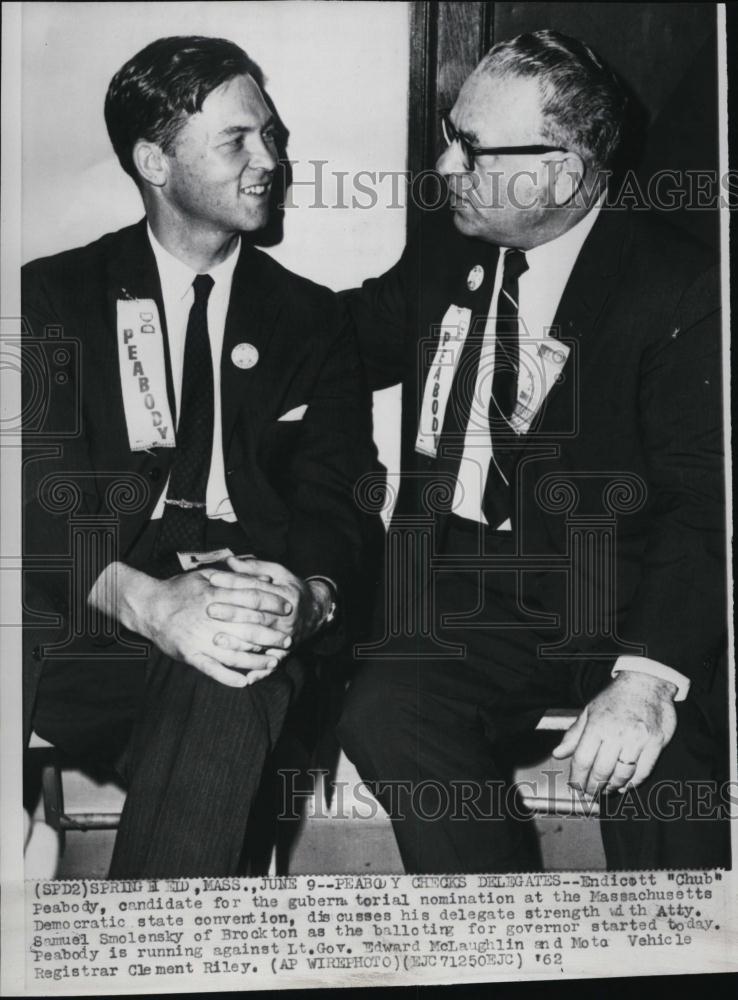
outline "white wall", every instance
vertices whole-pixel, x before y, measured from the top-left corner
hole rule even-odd
[[[400,255],[405,235],[405,209],[392,207],[391,183],[379,183],[375,208],[336,207],[336,190],[329,180],[334,172],[347,172],[345,205],[354,191],[350,178],[358,171],[405,171],[406,163],[407,109],[409,50],[409,7],[408,3],[276,1],[269,2],[151,3],[26,3],[22,9],[22,253],[23,261],[83,244],[141,217],[141,201],[133,183],[121,170],[109,142],[103,118],[103,101],[111,75],[132,55],[155,38],[175,34],[221,35],[241,45],[264,70],[268,89],[290,133],[289,154],[297,181],[311,180],[316,172],[310,161],[327,160],[322,202],[333,207],[315,208],[315,189],[300,185],[294,187],[294,207],[286,210],[284,242],[270,251],[289,268],[336,289],[349,287],[388,268]],[[377,437],[384,462],[396,466],[399,396],[391,391],[380,395],[375,410]]]

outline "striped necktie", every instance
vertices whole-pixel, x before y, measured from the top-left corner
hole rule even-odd
[[[516,249],[508,249],[505,254],[501,287],[497,303],[496,337],[494,370],[492,388],[492,404],[498,415],[508,420],[514,411],[517,395],[519,360],[518,301],[519,295],[518,278],[529,269],[524,252]]]
[[[490,464],[483,501],[484,514],[491,528],[497,527],[512,515],[512,489],[515,451],[513,433],[508,422],[516,406],[519,365],[519,279],[528,269],[525,253],[517,249],[509,249],[505,252],[501,287],[497,302],[496,333],[493,379],[489,411],[489,419],[494,457]]]

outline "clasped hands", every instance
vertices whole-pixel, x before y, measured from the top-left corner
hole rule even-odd
[[[553,752],[557,759],[572,758],[569,783],[574,789],[590,796],[612,791],[625,792],[627,788],[638,786],[650,775],[664,746],[672,739],[676,726],[676,713],[673,699],[677,689],[674,684],[643,673],[625,670],[618,674],[610,684],[585,707]]]
[[[165,580],[157,580],[125,567],[116,580],[120,594],[116,603],[119,619],[174,659],[184,661],[223,685],[240,688],[269,676],[289,653],[319,628],[330,606],[331,596],[329,586],[320,580],[303,581],[279,564],[248,558],[228,557],[227,570],[204,566]],[[136,580],[131,580],[129,573],[136,573]]]

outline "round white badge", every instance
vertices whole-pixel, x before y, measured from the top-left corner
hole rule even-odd
[[[231,353],[231,359],[234,365],[241,369],[249,369],[255,366],[259,359],[259,353],[257,349],[254,345],[247,343],[240,343],[235,346]]]
[[[470,291],[476,291],[481,285],[484,279],[484,270],[482,266],[476,264],[470,271],[467,277],[467,286]]]

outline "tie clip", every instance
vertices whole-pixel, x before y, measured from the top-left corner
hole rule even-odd
[[[166,498],[163,503],[176,506],[185,509],[205,508],[207,503],[201,502],[196,502],[179,499]]]

